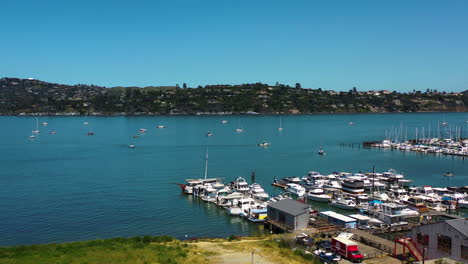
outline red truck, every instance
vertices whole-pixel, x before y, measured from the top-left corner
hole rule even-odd
[[[354,242],[345,237],[339,236],[338,236],[332,239],[332,251],[336,252],[342,256],[342,257],[347,259],[353,262],[362,262],[363,258],[363,256],[359,251],[357,243]]]

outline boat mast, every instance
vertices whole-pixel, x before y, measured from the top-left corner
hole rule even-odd
[[[205,180],[207,179],[208,171],[208,147],[206,150],[205,165],[205,175],[204,173]]]

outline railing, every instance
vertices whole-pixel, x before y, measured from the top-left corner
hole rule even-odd
[[[416,258],[417,261],[421,261],[423,259],[422,254],[416,246],[417,245],[414,245],[410,238],[403,238],[401,239],[397,239],[397,242],[408,248],[408,249],[412,255]]]

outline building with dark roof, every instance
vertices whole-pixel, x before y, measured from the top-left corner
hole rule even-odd
[[[268,204],[267,211],[268,209],[268,221],[269,223],[286,231],[291,231],[295,230],[306,229],[308,226],[310,206],[306,204],[290,199],[285,199],[272,203]]]
[[[468,263],[468,218],[460,218],[456,219],[453,219],[433,224],[423,225],[413,228],[412,233],[412,242],[416,247],[418,251],[422,253],[425,247],[425,259],[427,260],[431,259],[448,258],[466,263]]]

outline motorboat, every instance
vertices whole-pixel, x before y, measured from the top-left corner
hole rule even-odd
[[[209,132],[205,135],[208,137],[212,136],[214,134],[211,132]]]
[[[236,180],[231,183],[232,188],[236,191],[242,193],[246,193],[249,191],[249,187],[247,181],[242,177],[238,177]]]
[[[261,142],[263,143],[259,143],[258,146],[261,147],[267,147],[271,145],[269,142]]]
[[[234,130],[238,133],[242,133],[244,130],[240,128],[236,128],[238,129]]]
[[[144,133],[148,130],[144,128],[140,128],[139,131],[140,133]]]
[[[224,124],[229,123],[227,122],[229,121],[225,120],[220,121],[223,123],[221,124]]]
[[[250,208],[248,212],[247,217],[248,220],[255,223],[261,223],[266,221],[267,213],[267,208],[255,209]]]
[[[285,190],[286,192],[290,192],[293,195],[297,195],[295,196],[301,197],[305,195],[306,191],[306,189],[302,186],[298,184],[293,183],[289,183],[285,185],[287,185],[287,188]]]
[[[331,198],[329,195],[325,194],[322,188],[311,188],[307,193],[307,197],[310,201],[311,200],[319,202],[328,202],[332,199]]]
[[[255,207],[256,203],[254,199],[250,198],[245,198],[238,200],[237,205],[230,207],[227,208],[229,214],[232,215],[237,215],[244,214],[246,209],[247,210],[253,207]]]
[[[252,197],[252,198],[264,201],[269,199],[269,196],[264,190],[261,186],[260,184],[254,183],[250,186],[250,190],[249,191]]]
[[[165,126],[163,125],[159,125],[157,126],[156,127],[156,128],[161,129],[165,128]]]
[[[135,148],[135,145],[134,144],[130,144],[129,147],[130,148]]]
[[[326,153],[322,148],[321,146],[318,152],[319,155],[325,155]]]
[[[357,209],[357,206],[353,199],[339,197],[331,201],[331,206],[347,210],[353,210]]]

